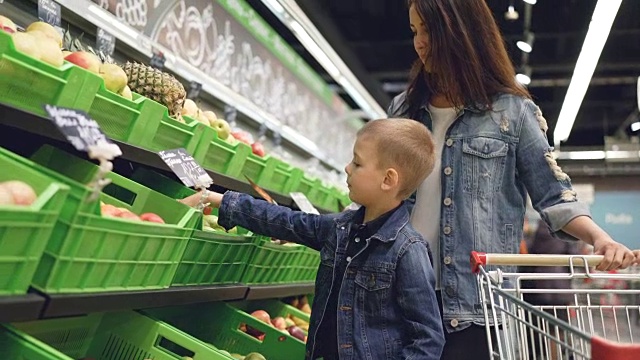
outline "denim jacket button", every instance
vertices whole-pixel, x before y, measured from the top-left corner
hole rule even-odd
[[[350,256],[346,258],[347,263],[348,262],[351,262],[352,258]]]
[[[444,264],[448,265],[452,263],[452,260],[450,256],[445,256],[443,260]]]
[[[444,199],[443,202],[445,206],[449,206],[453,203],[452,202],[451,198],[448,197]]]
[[[445,167],[444,170],[444,174],[447,175],[451,175],[452,173],[453,172],[451,167]]]
[[[354,240],[357,244],[358,243],[360,242],[360,238],[359,237],[355,237]]]
[[[452,319],[450,323],[451,326],[455,328],[459,325],[459,323],[457,319]]]
[[[449,296],[453,296],[455,295],[455,291],[453,287],[451,286],[447,286],[445,289],[445,293]]]
[[[445,235],[449,235],[452,231],[452,230],[450,226],[445,226],[443,229],[443,231]]]
[[[453,144],[453,140],[450,138],[446,140],[446,146],[451,147]]]

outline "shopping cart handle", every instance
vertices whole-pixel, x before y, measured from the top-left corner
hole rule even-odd
[[[548,255],[526,254],[502,254],[488,253],[472,251],[470,259],[472,271],[477,274],[482,266],[492,265],[515,266],[579,266],[584,267],[585,263],[590,267],[597,266],[605,256],[599,255]]]

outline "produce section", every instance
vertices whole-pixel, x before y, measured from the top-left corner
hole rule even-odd
[[[264,188],[280,205],[296,207],[288,192],[302,192],[323,212],[339,211],[350,202],[345,194],[266,151],[262,139],[230,124],[196,99],[190,99],[177,77],[139,62],[109,62],[45,22],[38,21],[21,27],[3,15],[0,24],[0,208],[0,358],[49,359],[88,359],[107,354],[110,359],[133,359],[127,354],[136,353],[136,359],[243,359],[247,360],[303,358],[309,322],[310,305],[297,308],[278,299],[312,293],[320,254],[303,246],[264,237],[241,228],[225,230],[217,224],[217,210],[207,214],[178,202],[195,191],[181,184],[156,152],[184,147],[212,178],[216,191],[233,190],[257,195],[249,180]],[[95,196],[99,168],[82,153],[73,149],[46,115],[43,105],[54,105],[87,113],[123,152],[104,176],[110,183]],[[184,319],[209,318],[203,329]]]

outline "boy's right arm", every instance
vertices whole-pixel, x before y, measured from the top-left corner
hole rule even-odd
[[[321,249],[322,241],[320,233],[322,222],[327,220],[320,215],[308,214],[301,211],[294,211],[284,206],[280,206],[256,199],[249,195],[235,192],[229,191],[223,194],[211,192],[208,197],[211,206],[219,207],[218,224],[228,229],[238,225],[259,234],[302,244],[317,250]]]

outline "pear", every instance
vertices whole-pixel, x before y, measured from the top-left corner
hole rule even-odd
[[[129,100],[133,100],[133,95],[129,87],[127,86],[126,85],[120,94],[120,95]]]
[[[120,94],[124,89],[128,81],[127,76],[124,70],[120,66],[113,64],[108,63],[100,65],[99,73],[104,80],[106,88],[111,91],[115,93]]]
[[[210,126],[208,118],[206,117],[200,109],[198,109],[195,117],[199,122],[207,126]]]
[[[189,99],[186,99],[183,105],[183,109],[182,110],[181,115],[191,117],[196,119],[197,113],[199,110],[196,104],[193,100]]]
[[[19,32],[17,32],[12,35],[14,45],[18,51],[37,59],[40,59],[41,55],[40,49],[37,43],[37,38],[31,34]]]
[[[39,21],[33,23],[28,26],[26,30],[28,33],[33,32],[42,32],[48,37],[55,41],[59,48],[62,48],[62,35],[51,25],[45,22]]]
[[[39,48],[40,56],[40,60],[49,64],[53,66],[58,67],[62,66],[64,62],[64,57],[63,53],[61,49],[54,40],[47,36],[43,32],[38,31],[27,33],[31,35],[35,38],[37,47]]]

